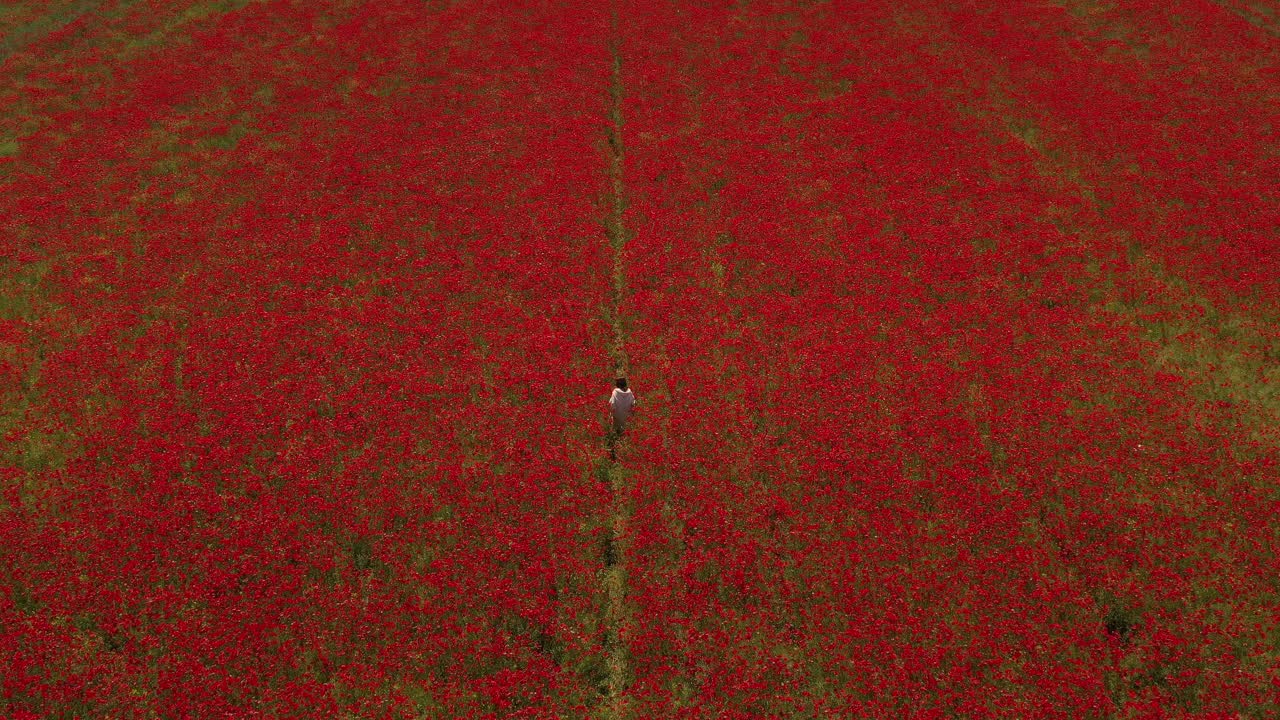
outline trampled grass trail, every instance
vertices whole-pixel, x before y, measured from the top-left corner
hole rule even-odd
[[[609,459],[607,476],[610,485],[611,503],[608,552],[606,556],[603,579],[606,602],[606,652],[608,698],[605,708],[605,717],[616,719],[629,716],[625,695],[630,662],[626,640],[629,615],[627,598],[626,545],[628,517],[624,471],[617,455],[617,445],[620,439],[611,428],[608,438]],[[610,320],[614,334],[610,351],[617,377],[627,377],[628,365],[621,311],[625,288],[625,272],[623,250],[628,235],[623,220],[625,187],[623,181],[622,104],[621,54],[616,44],[611,48],[612,66],[609,90],[608,125],[609,185],[605,226],[612,253]],[[610,35],[612,43],[617,33],[616,18]]]

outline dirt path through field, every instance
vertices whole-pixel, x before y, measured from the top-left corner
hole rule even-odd
[[[608,476],[612,501],[608,547],[603,578],[606,595],[606,646],[609,696],[605,716],[616,719],[628,716],[625,694],[629,672],[629,655],[625,639],[629,615],[627,608],[626,540],[629,515],[626,499],[625,475],[617,453],[620,438],[611,433],[608,440],[609,457]],[[609,108],[608,143],[610,183],[606,221],[606,232],[612,251],[612,286],[610,316],[613,332],[611,351],[617,377],[627,377],[628,365],[621,309],[625,288],[623,248],[628,235],[623,223],[624,199],[623,168],[621,55],[616,43],[612,50],[612,70],[609,91]],[[612,36],[617,38],[616,16]]]

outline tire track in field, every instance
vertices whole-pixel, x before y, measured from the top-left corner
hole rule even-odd
[[[1129,326],[1159,346],[1155,354],[1146,356],[1161,370],[1185,377],[1193,390],[1181,407],[1195,427],[1217,427],[1219,436],[1228,438],[1243,431],[1262,447],[1252,451],[1240,446],[1228,449],[1234,462],[1249,462],[1275,448],[1280,440],[1280,400],[1273,375],[1264,375],[1242,346],[1270,358],[1280,349],[1260,328],[1263,323],[1230,307],[1218,307],[1196,287],[1196,281],[1179,276],[1160,261],[1159,248],[1147,249],[1135,241],[1129,241],[1127,264],[1108,267],[1104,225],[1081,212],[1062,212],[1053,219],[1065,237],[1073,239],[1079,252],[1091,257],[1075,280],[1098,290],[1087,312],[1109,315],[1121,326]],[[1016,81],[1008,63],[979,48],[976,55],[990,64],[976,71],[993,79],[982,98],[966,106],[971,111],[1024,143],[1032,159],[1034,171],[1042,180],[1075,195],[1094,215],[1104,218],[1106,198],[1114,189],[1088,177],[1085,170],[1103,163],[1089,151],[1044,131],[1033,110],[1015,98]],[[1127,617],[1126,605],[1101,580],[1087,579],[1086,564],[1052,532],[1045,532],[1047,507],[1039,500],[1039,517],[1033,526],[1067,568],[1081,577],[1105,618]],[[1251,677],[1249,667],[1206,655],[1193,666],[1197,672],[1170,701],[1189,705],[1198,701],[1212,675],[1233,672],[1241,679],[1243,692],[1265,687],[1265,678]],[[1258,487],[1246,474],[1202,489],[1214,497],[1218,509],[1191,514],[1207,524],[1218,518],[1227,530],[1254,525],[1249,507],[1238,507],[1239,494],[1227,483]],[[1231,570],[1214,569],[1193,576],[1194,591],[1182,599],[1184,616],[1194,616],[1212,602],[1203,600],[1215,582],[1234,583],[1227,575]],[[1266,618],[1265,604],[1244,590],[1214,606],[1225,605],[1227,617]],[[1115,686],[1108,691],[1119,708],[1130,702],[1136,680],[1122,678],[1119,669],[1103,665],[1101,669]],[[1161,484],[1158,491],[1173,503],[1196,503],[1202,488],[1169,482]],[[927,28],[932,40],[947,47],[959,45],[958,37],[941,18],[931,14]],[[1229,412],[1239,423],[1206,413],[1201,406],[1230,400]],[[1144,672],[1160,672],[1164,661],[1155,656],[1128,655],[1125,662],[1139,657]],[[979,386],[970,392],[977,417],[992,415]],[[1243,549],[1230,562],[1266,564],[1265,554],[1253,561]],[[1121,288],[1134,286],[1149,289],[1135,297],[1127,297]],[[1201,314],[1186,313],[1183,308],[1202,307]],[[1175,320],[1146,320],[1164,315]],[[1138,605],[1140,614],[1148,612],[1146,605]],[[1214,568],[1234,567],[1220,562]]]
[[[608,694],[604,715],[615,720],[629,715],[624,694],[630,675],[630,661],[626,638],[629,625],[627,574],[625,561],[629,512],[626,500],[625,474],[617,455],[618,436],[611,426],[607,441],[609,455],[607,471],[611,500],[603,578],[605,594],[605,644]],[[607,147],[609,158],[607,204],[605,222],[606,235],[612,251],[610,317],[613,333],[610,351],[617,377],[625,377],[629,368],[621,312],[625,288],[625,270],[623,250],[628,234],[623,222],[625,204],[623,174],[621,51],[616,16],[611,21],[610,43],[611,69],[608,106]]]
[[[24,47],[45,37],[65,27],[102,4],[102,0],[79,0],[62,11],[41,17],[18,29],[10,35],[0,40],[0,65],[12,55]]]
[[[1280,344],[1263,330],[1272,319],[1260,304],[1252,315],[1214,301],[1196,286],[1201,282],[1169,267],[1161,259],[1159,248],[1148,248],[1130,240],[1126,269],[1108,268],[1100,259],[1105,251],[1100,229],[1073,213],[1065,213],[1058,219],[1064,231],[1084,242],[1095,261],[1087,265],[1088,279],[1104,289],[1098,308],[1130,326],[1160,346],[1152,361],[1159,369],[1178,374],[1192,383],[1194,397],[1206,404],[1229,402],[1232,413],[1241,420],[1249,437],[1267,447],[1280,447],[1280,376],[1272,370],[1270,358],[1280,355]],[[1085,168],[1104,165],[1107,158],[1078,145],[1069,145],[1045,130],[1032,113],[1020,107],[1009,90],[1015,83],[1008,70],[997,64],[996,82],[987,88],[985,111],[992,113],[1010,134],[1023,143],[1036,160],[1037,174],[1076,195],[1092,212],[1105,216],[1105,198],[1115,190],[1089,179]],[[1114,288],[1135,284],[1160,291],[1135,298],[1126,298]],[[1138,187],[1154,204],[1161,196]],[[1152,322],[1143,318],[1165,316],[1174,319]],[[1182,310],[1197,306],[1204,311],[1197,315]]]
[[[1252,316],[1218,304],[1197,288],[1197,279],[1184,277],[1163,264],[1157,248],[1145,248],[1135,241],[1129,241],[1127,268],[1108,267],[1104,261],[1109,249],[1099,229],[1074,212],[1064,212],[1055,218],[1063,232],[1079,241],[1092,258],[1082,279],[1096,284],[1102,294],[1094,309],[1111,316],[1159,344],[1159,351],[1149,360],[1159,369],[1177,374],[1190,381],[1198,404],[1230,403],[1232,413],[1243,423],[1249,438],[1268,448],[1280,447],[1280,386],[1269,359],[1280,354],[1280,344],[1263,330],[1273,318],[1261,307]],[[1036,174],[1075,195],[1093,213],[1104,214],[1107,193],[1115,191],[1088,178],[1085,168],[1105,164],[1106,158],[1092,154],[1087,148],[1066,145],[1045,130],[1032,113],[1018,103],[1010,89],[1017,86],[1008,68],[986,50],[975,48],[971,51],[991,64],[985,71],[992,80],[981,100],[970,102],[968,111],[988,117],[1025,146],[1035,160]],[[924,4],[914,9],[928,19],[927,36],[937,44],[957,42],[945,19]],[[1130,285],[1155,288],[1161,292],[1126,300],[1116,288]],[[1198,317],[1181,309],[1198,306],[1204,310]],[[1189,409],[1193,416],[1208,423],[1201,409]],[[1143,319],[1164,315],[1175,319],[1156,322]],[[925,29],[910,31],[918,40]],[[1083,2],[1072,7],[1093,6]],[[1235,432],[1230,426],[1221,431]]]
[[[1280,37],[1280,10],[1270,7],[1263,3],[1246,4],[1229,0],[1213,0],[1214,5],[1241,18],[1263,32],[1275,37]]]

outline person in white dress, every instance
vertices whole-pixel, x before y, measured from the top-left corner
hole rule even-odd
[[[609,399],[609,403],[613,420],[613,426],[615,434],[620,435],[622,434],[636,402],[634,394],[628,387],[626,378],[617,378],[614,389]]]

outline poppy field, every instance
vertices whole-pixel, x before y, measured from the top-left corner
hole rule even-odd
[[[1280,50],[1274,6],[1242,0],[563,2],[451,0],[25,0],[0,6],[0,717],[22,718],[1264,718],[1280,716]],[[637,395],[636,413],[620,437],[610,433],[609,388],[623,374]]]

